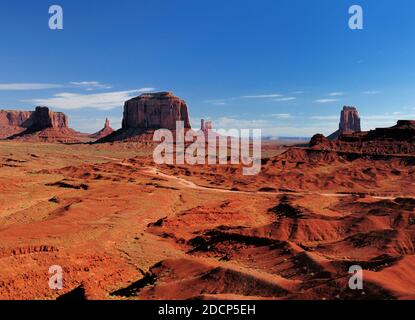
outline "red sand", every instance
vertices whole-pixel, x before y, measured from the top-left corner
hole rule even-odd
[[[81,286],[86,290],[79,298],[96,299],[401,299],[411,299],[415,293],[414,269],[415,205],[414,167],[411,156],[377,159],[362,157],[353,160],[339,153],[293,149],[282,155],[265,159],[261,175],[243,178],[238,167],[161,167],[155,168],[150,158],[151,150],[126,144],[100,145],[82,145],[32,144],[20,142],[0,142],[0,299],[54,299]],[[364,291],[353,291],[348,288],[349,266],[358,264],[364,268]],[[61,265],[64,272],[64,288],[59,292],[48,287],[50,265]]]

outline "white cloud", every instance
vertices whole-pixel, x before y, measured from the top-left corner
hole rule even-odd
[[[255,99],[270,98],[274,98],[283,97],[283,95],[279,94],[265,94],[263,95],[252,95],[244,96],[241,98],[250,99]]]
[[[333,133],[334,131],[338,129],[338,117],[332,121],[327,121],[332,119],[325,120],[324,123],[313,121],[309,119],[303,119],[305,120],[294,124],[279,123],[279,119],[290,119],[294,117],[290,114],[286,113],[277,114],[262,115],[268,119],[242,119],[236,116],[234,117],[223,117],[212,120],[215,129],[261,129],[263,136],[283,136],[304,137],[308,136],[310,137],[317,133],[322,133],[326,135]],[[200,120],[198,119],[191,122],[197,126],[199,126]]]
[[[209,100],[205,100],[204,103],[210,104],[216,106],[224,106],[228,104],[228,101],[234,100],[233,98],[230,98],[226,99],[219,99]]]
[[[334,115],[332,116],[312,116],[311,119],[316,120],[338,120],[339,118],[339,116],[338,115],[334,116]]]
[[[390,114],[389,113],[376,115],[362,115],[361,118],[367,120],[391,120],[393,121],[398,120],[402,120],[409,119],[407,120],[413,119],[415,118],[415,114],[404,114],[401,112],[394,112]]]
[[[222,117],[214,120],[213,121],[214,128],[219,129],[251,129],[258,128],[271,127],[272,125],[271,121],[261,119],[257,119],[249,120],[236,118],[226,117]]]
[[[99,86],[100,84],[99,82],[93,81],[83,81],[81,82],[71,82],[69,83],[75,85],[80,86]]]
[[[93,81],[82,81],[80,82],[70,82],[70,84],[75,86],[82,87],[87,91],[91,91],[99,89],[111,89],[112,87],[108,85],[104,84],[99,83],[101,82]]]
[[[59,93],[54,95],[50,98],[44,99],[34,99],[29,101],[32,103],[38,105],[43,105],[66,110],[86,108],[93,108],[102,110],[106,110],[121,106],[123,105],[125,101],[132,98],[138,94],[144,92],[139,90],[135,90],[111,92],[92,94]]]
[[[332,96],[333,97],[338,96],[342,96],[346,93],[342,92],[332,92],[328,94],[328,96]]]
[[[142,88],[137,91],[140,93],[144,93],[153,92],[157,89],[149,87],[147,88]]]
[[[375,95],[380,93],[380,91],[373,90],[369,91],[371,90],[367,91],[364,91],[363,94],[370,95]]]
[[[290,114],[286,113],[283,113],[279,114],[272,114],[271,116],[278,119],[288,119],[294,117]]]
[[[292,101],[297,99],[294,97],[284,97],[280,98],[274,99],[274,101]]]
[[[2,83],[4,84],[0,84],[0,91],[21,91],[38,90],[42,90],[60,88],[64,86],[58,84],[40,83]]]
[[[320,103],[327,103],[336,102],[340,100],[338,99],[317,99],[319,100],[315,100],[315,102]]]

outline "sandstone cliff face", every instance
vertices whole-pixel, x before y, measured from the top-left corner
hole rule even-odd
[[[331,147],[332,145],[330,141],[324,135],[320,134],[317,134],[312,137],[312,138],[309,145],[311,148],[316,147],[317,147],[320,149],[326,149]]]
[[[347,152],[352,152],[366,154],[384,155],[397,154],[402,155],[415,154],[415,121],[411,120],[400,120],[395,126],[388,128],[379,128],[366,132],[343,133],[336,141],[330,141],[321,135],[315,135],[310,143],[310,147],[317,149]]]
[[[146,129],[155,130],[163,128],[171,130],[176,130],[176,121],[184,121],[184,128],[191,128],[190,124],[187,106],[185,102],[171,93],[167,92],[144,94],[138,97],[132,99],[126,102],[124,108],[124,114],[122,126],[123,129]]]
[[[14,131],[10,128],[16,128],[16,130],[21,132],[25,130],[31,132],[39,131],[47,128],[51,128],[64,129],[68,128],[68,119],[66,115],[62,113],[58,112],[52,112],[46,107],[36,107],[35,111],[10,111],[0,110],[0,131],[5,131],[9,128],[9,131]]]
[[[341,118],[339,126],[339,130],[343,133],[347,133],[360,132],[361,130],[361,122],[359,114],[356,108],[355,107],[351,107],[345,106],[342,111],[341,114]]]
[[[64,129],[68,129],[68,119],[66,115],[60,112],[52,112],[46,107],[36,107],[35,111],[32,114],[31,119],[32,123],[28,129],[30,132],[38,131],[49,128]]]
[[[68,118],[64,113],[58,112],[52,112],[46,107],[36,107],[35,111],[26,111],[22,112],[14,111],[8,114],[9,123],[21,125],[17,127],[5,126],[3,131],[4,135],[0,137],[15,140],[31,142],[48,142],[71,143],[86,141],[91,141],[88,137],[73,130],[68,127]],[[3,117],[3,122],[6,122]],[[12,130],[9,128],[16,128]]]
[[[0,111],[0,126],[1,126],[25,127],[25,123],[31,116],[32,112],[26,111],[1,110]]]
[[[33,112],[26,111],[4,110],[0,110],[0,139],[3,139],[21,132],[28,128],[31,124],[30,118]]]
[[[356,132],[360,132],[361,130],[361,122],[359,114],[356,108],[355,107],[345,106],[341,112],[339,128],[337,131],[328,137],[329,140],[333,140],[337,139],[343,134],[350,134]]]
[[[153,141],[153,130],[164,129],[168,129],[173,131],[173,136],[176,129],[176,121],[183,121],[185,130],[191,129],[189,118],[188,110],[186,102],[169,92],[161,92],[159,93],[147,93],[125,102],[122,128],[103,138],[98,140],[98,143],[119,141],[140,142],[148,143]]]

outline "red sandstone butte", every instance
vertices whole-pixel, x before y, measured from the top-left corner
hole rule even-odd
[[[146,93],[125,102],[122,125],[121,129],[98,141],[99,142],[126,141],[136,141],[153,139],[151,133],[155,130],[161,129],[176,130],[176,121],[182,121],[184,124],[184,129],[191,129],[187,105],[185,101],[177,97],[170,92],[160,92],[158,93]]]
[[[68,129],[68,119],[65,114],[58,112],[52,112],[46,107],[36,107],[35,111],[6,111],[4,110],[0,111],[0,137],[7,138],[17,135],[18,136],[29,134],[49,128],[64,129]]]
[[[22,124],[23,130],[15,134],[8,137],[7,138],[11,140],[16,140],[32,142],[47,142],[70,143],[75,143],[84,141],[86,140],[86,136],[68,127],[68,118],[66,114],[59,112],[51,112],[48,107],[36,107],[35,112],[28,112],[30,115],[28,119]]]
[[[159,93],[148,93],[132,99],[126,102],[124,108],[124,114],[122,128],[126,129],[130,128],[149,129],[158,129],[162,128],[172,130],[176,130],[176,121],[184,121],[184,128],[190,128],[190,124],[186,102],[175,96],[169,92],[163,92]]]
[[[342,134],[350,134],[356,132],[360,132],[361,130],[361,122],[360,117],[358,111],[355,107],[348,106],[344,106],[342,111],[341,114],[340,120],[339,129],[328,137],[329,140],[335,140],[339,138]]]
[[[58,112],[54,112],[50,111],[48,107],[36,107],[35,111],[32,115],[32,125],[28,128],[30,132],[40,131],[49,128],[68,129],[68,117],[64,113]]]

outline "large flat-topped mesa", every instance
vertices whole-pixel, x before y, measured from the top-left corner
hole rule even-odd
[[[158,93],[146,93],[125,102],[124,109],[124,113],[122,125],[122,129],[151,129],[149,130],[165,128],[163,129],[175,130],[176,126],[176,121],[184,121],[184,128],[191,128],[186,102],[175,96],[169,92],[160,92]]]
[[[176,121],[182,121],[185,130],[191,129],[189,118],[188,108],[185,101],[177,97],[172,92],[159,92],[157,93],[146,93],[126,101],[124,105],[124,111],[122,124],[122,128],[97,141],[99,143],[120,141],[131,142],[142,142],[147,143],[153,140],[154,131],[161,129],[167,129],[176,132]]]

